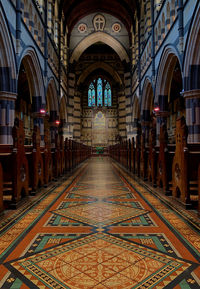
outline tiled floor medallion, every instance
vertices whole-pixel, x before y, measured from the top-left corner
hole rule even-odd
[[[145,248],[143,246],[131,243],[106,234],[96,234],[90,236],[54,247],[25,258],[18,259],[5,264],[11,271],[18,275],[18,277],[31,288],[49,288],[64,289],[68,288],[72,289],[91,288],[110,288],[114,289],[137,288],[174,288],[181,274],[190,271],[195,268],[196,265],[181,259],[172,257],[162,253]]]

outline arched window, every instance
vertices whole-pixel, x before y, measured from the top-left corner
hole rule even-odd
[[[102,78],[99,77],[98,79],[94,79],[90,84],[88,90],[88,105],[89,107],[100,106],[112,106],[112,92],[111,87],[108,81],[106,80],[103,81]]]
[[[104,95],[104,105],[107,106],[111,106],[112,104],[112,98],[111,91],[111,87],[108,81],[105,86]]]
[[[103,95],[102,90],[102,80],[103,79],[99,78],[97,84],[97,106],[102,106],[103,104],[102,99],[103,101],[103,97],[102,93]]]
[[[90,106],[95,106],[95,88],[93,83],[91,83],[88,90],[88,106],[92,107]]]

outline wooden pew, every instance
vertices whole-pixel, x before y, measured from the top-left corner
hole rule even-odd
[[[132,137],[131,146],[131,172],[134,173],[135,173],[135,142],[134,137]]]
[[[61,162],[60,147],[59,136],[57,132],[55,135],[55,149],[53,149],[53,175],[56,180],[61,174]]]
[[[40,148],[40,143],[41,139],[40,132],[40,128],[37,126],[34,127],[33,136],[33,150],[32,154],[33,162],[33,166],[32,187],[34,191],[38,189],[36,188],[43,186],[44,184],[44,173],[43,164],[43,160]],[[31,179],[31,178],[30,174],[29,177],[29,183]]]
[[[43,157],[44,157],[44,182],[45,186],[51,181],[53,176],[53,172],[52,168],[53,166],[52,159],[51,148],[51,144],[49,130],[45,130],[44,137],[44,141],[45,145]]]
[[[127,170],[128,168],[128,142],[129,141],[125,140],[124,145],[124,165]]]
[[[63,135],[60,135],[60,150],[61,164],[61,174],[64,174],[65,170],[65,153],[64,144],[64,140]]]
[[[172,178],[172,165],[174,154],[175,149],[175,145],[168,145],[168,138],[167,129],[165,124],[162,124],[160,130],[160,135],[159,142],[160,142],[158,158],[157,165],[157,186],[162,188],[166,195],[171,195],[170,188],[171,190]]]
[[[29,190],[33,193],[31,194],[35,194],[35,191],[40,187],[44,185],[44,177],[43,164],[43,160],[40,148],[40,139],[41,141],[40,133],[40,129],[38,126],[34,126],[34,128],[32,138],[33,145],[31,146],[25,146],[26,156],[28,161],[29,173]]]
[[[140,177],[140,164],[141,148],[141,142],[140,144],[141,138],[141,137],[139,133],[136,137],[136,142],[135,157],[135,172],[138,177]]]
[[[72,170],[73,168],[73,143],[71,139],[69,139],[69,170]]]
[[[68,171],[70,170],[70,159],[69,156],[70,158],[69,145],[69,141],[67,137],[65,140],[65,170]]]
[[[147,151],[145,145],[145,135],[143,132],[141,135],[140,149],[141,147],[140,152],[140,177],[144,180],[146,180],[147,176],[147,164],[148,156]]]
[[[152,182],[153,186],[156,186],[156,166],[157,168],[156,161],[156,132],[155,128],[152,128],[150,132],[149,139],[149,146],[148,163],[147,168],[148,172],[147,173],[148,177],[148,181]]]
[[[0,164],[0,213],[4,210],[3,199],[3,173],[1,163]]]
[[[127,153],[128,156],[128,170],[131,171],[131,139],[129,139],[128,142],[128,148],[127,146],[128,154]]]
[[[22,197],[30,195],[29,194],[29,187],[28,162],[25,154],[25,150],[24,145],[25,135],[23,125],[23,121],[18,120],[20,121],[16,121],[12,131],[13,141],[13,149],[12,160],[14,165],[13,170],[13,190],[12,203],[17,204],[15,203],[19,202]]]
[[[13,142],[13,146],[7,145],[0,145],[0,159],[3,171],[3,197],[4,203],[13,208],[15,208],[21,199],[29,194],[29,181],[28,162],[25,154],[24,141],[25,137],[23,125],[22,121],[16,118],[14,126],[12,130]]]
[[[73,139],[72,142],[72,168],[75,168],[76,166],[76,162],[77,158],[76,153],[77,155],[76,144],[76,143]]]
[[[174,158],[173,162],[172,173],[172,195],[177,198],[180,198],[181,202],[186,205],[189,205],[190,203],[189,185],[188,178],[188,159],[187,138],[187,129],[186,125],[185,120],[184,118],[179,118],[176,122],[176,149]]]
[[[198,171],[198,214],[200,217],[200,164],[199,162]]]
[[[187,144],[187,138],[188,132],[185,119],[184,117],[179,117],[176,122],[176,148],[175,155],[173,160],[172,173],[172,193],[173,197],[180,201],[186,208],[191,208],[193,202],[198,201],[198,168],[200,161],[200,144]]]
[[[69,156],[70,170],[74,169],[73,168],[73,140],[69,139]]]

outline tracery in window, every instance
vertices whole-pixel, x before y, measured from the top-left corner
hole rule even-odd
[[[88,90],[88,106],[92,107],[90,106],[95,106],[95,88],[93,83],[91,83]]]
[[[97,87],[97,106],[102,106],[103,102],[102,104],[102,97],[103,99],[102,92],[102,79],[100,78],[98,78]]]
[[[88,90],[88,105],[89,107],[100,106],[104,106],[108,107],[112,106],[112,92],[111,87],[108,81],[104,79],[104,82],[101,77],[98,77],[98,79],[94,79],[90,84]]]
[[[107,106],[112,106],[112,98],[111,87],[108,81],[105,86],[104,95],[104,105]]]

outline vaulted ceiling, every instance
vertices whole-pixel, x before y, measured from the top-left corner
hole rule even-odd
[[[95,12],[105,12],[110,14],[116,17],[123,22],[129,32],[130,32],[133,21],[133,17],[138,6],[138,0],[82,0],[61,0],[60,5],[61,10],[63,10],[65,17],[65,21],[68,28],[69,34],[70,34],[75,24],[83,17]]]

